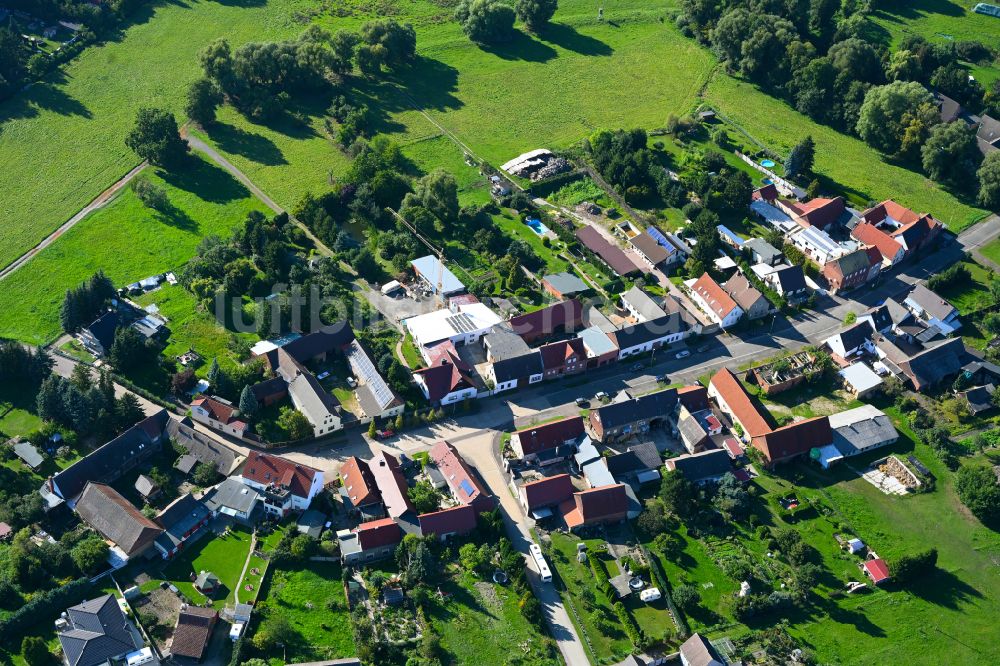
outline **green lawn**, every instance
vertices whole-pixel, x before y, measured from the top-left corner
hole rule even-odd
[[[529,624],[520,612],[517,594],[509,587],[497,585],[491,582],[483,583],[469,574],[460,574],[457,578],[445,580],[440,587],[449,597],[445,600],[434,599],[428,613],[428,618],[434,630],[441,638],[441,645],[450,657],[444,663],[497,665],[520,664],[554,665],[561,663],[552,641]],[[495,599],[475,588],[476,581],[491,588],[496,595]]]
[[[527,225],[522,222],[520,218],[514,211],[505,209],[500,214],[493,217],[494,221],[506,234],[512,238],[521,240],[527,243],[538,257],[545,263],[539,270],[541,274],[545,274],[566,271],[570,269],[569,263],[558,257],[555,245],[562,245],[561,241],[550,241],[550,245],[546,246],[541,237],[537,234]]]
[[[930,213],[956,233],[985,216],[986,212],[958,199],[921,174],[883,161],[879,153],[858,139],[812,121],[782,101],[768,95],[751,85],[720,73],[713,77],[706,91],[706,100],[759,141],[780,154],[785,154],[806,135],[812,135],[817,147],[816,170],[826,193],[844,194],[853,205],[864,207],[871,200],[893,199],[917,211]]]
[[[145,208],[130,190],[125,190],[107,206],[93,213],[3,281],[0,293],[0,336],[37,344],[49,342],[60,334],[59,311],[66,290],[75,287],[101,268],[119,286],[165,271],[180,269],[193,254],[202,237],[212,234],[227,235],[249,212],[263,207],[239,182],[220,168],[198,158],[189,171],[163,176],[146,170],[152,181],[165,187],[174,210],[166,215]]]
[[[7,383],[0,386],[0,442],[7,437],[25,436],[41,427],[43,422],[35,413],[35,392],[21,384]]]
[[[222,608],[227,601],[231,601],[250,548],[251,534],[241,528],[235,528],[226,536],[209,533],[204,535],[163,567],[160,577],[175,584],[187,598],[198,603],[204,602],[206,598],[194,588],[189,575],[196,575],[202,571],[210,571],[217,574],[224,588],[214,597],[213,604],[216,608]]]
[[[997,239],[980,248],[981,253],[987,258],[1000,265],[1000,239]]]
[[[991,305],[993,301],[989,289],[989,284],[991,276],[991,272],[973,260],[964,260],[961,262],[969,271],[971,279],[945,289],[939,289],[938,294],[957,308],[961,314],[967,314],[971,312]]]
[[[297,633],[294,642],[286,646],[285,659],[290,662],[334,659],[354,656],[356,651],[339,563],[311,562],[308,566],[289,570],[279,569],[273,571],[264,599],[272,611],[285,617]]]
[[[965,40],[979,40],[995,49],[1000,48],[1000,28],[996,25],[999,19],[970,11],[980,0],[886,0],[879,3],[874,15],[875,22],[888,36],[892,44],[897,44],[907,34],[921,35],[930,42],[944,43]]]
[[[135,8],[131,26],[117,39],[87,50],[56,74],[0,105],[0,155],[4,156],[0,177],[0,222],[4,226],[4,242],[0,249],[0,266],[6,265],[60,225],[140,161],[123,143],[139,106],[162,106],[181,114],[186,86],[200,74],[196,53],[209,42],[224,35],[234,47],[246,41],[294,35],[303,29],[294,14],[313,5],[305,0],[261,0],[250,3],[221,3],[204,0],[176,3],[157,0]],[[132,235],[133,243],[143,235]]]
[[[211,358],[217,358],[222,367],[238,365],[239,360],[228,348],[230,336],[237,335],[253,342],[259,338],[255,333],[232,333],[224,328],[213,315],[200,309],[194,296],[179,285],[169,285],[165,283],[161,288],[143,295],[135,300],[143,307],[154,303],[159,309],[159,314],[166,319],[170,332],[168,343],[163,353],[169,358],[173,358],[193,348],[205,361],[196,369],[197,375],[205,377],[211,365]]]

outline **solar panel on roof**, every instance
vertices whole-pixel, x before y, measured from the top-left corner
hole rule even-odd
[[[658,244],[668,250],[672,250],[674,249],[665,236],[654,226],[649,226],[646,231]]]
[[[464,313],[460,313],[446,318],[447,323],[452,326],[453,329],[461,333],[468,333],[474,331],[476,328],[468,314]]]
[[[362,379],[376,399],[380,407],[384,408],[396,399],[391,390],[377,370],[371,360],[357,341],[352,341],[347,353],[349,362],[355,373]]]
[[[475,491],[469,480],[463,479],[459,485],[463,492],[469,497],[473,495]]]

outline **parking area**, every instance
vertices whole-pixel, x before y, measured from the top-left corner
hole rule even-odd
[[[407,284],[388,295],[382,293],[378,288],[364,287],[364,294],[367,299],[382,315],[386,321],[399,328],[402,320],[439,309],[439,305],[434,297],[421,289],[420,283]]]

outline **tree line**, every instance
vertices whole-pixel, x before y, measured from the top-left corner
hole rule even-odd
[[[932,44],[919,35],[906,35],[894,51],[884,44],[870,16],[875,3],[852,0],[732,0],[722,3],[711,0],[681,0],[677,22],[682,31],[711,47],[728,69],[784,99],[813,120],[856,135],[886,155],[923,170],[931,178],[977,197],[981,205],[995,207],[1000,203],[1000,156],[984,160],[978,149],[974,127],[962,122],[944,123],[930,89],[949,96],[971,111],[1000,114],[1000,84],[994,83],[988,91],[970,77],[962,62],[989,63],[997,56],[992,49],[975,40]]]
[[[103,312],[108,302],[116,294],[114,286],[110,279],[104,274],[103,270],[99,270],[87,280],[74,288],[67,290],[60,311],[60,321],[63,331],[70,333],[77,331],[80,327],[90,324]]]

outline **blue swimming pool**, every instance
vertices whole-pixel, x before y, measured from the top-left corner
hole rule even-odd
[[[534,232],[540,236],[545,235],[549,230],[545,224],[541,223],[539,219],[528,218],[525,222]]]
[[[764,159],[766,160],[761,161],[760,165],[766,168],[772,168],[777,165],[776,164],[773,160],[768,159]]]
[[[766,185],[772,184],[772,182],[773,182],[771,178],[764,178],[763,180],[762,178],[762,183]]]

